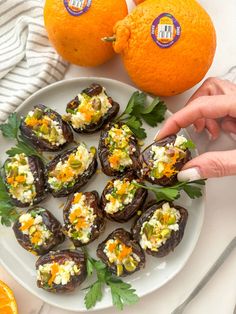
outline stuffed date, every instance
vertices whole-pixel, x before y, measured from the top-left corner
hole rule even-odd
[[[126,173],[123,177],[119,178],[119,177],[109,181],[102,194],[101,199],[101,206],[107,218],[119,222],[126,222],[135,215],[142,206],[147,196],[147,190],[143,188],[136,186],[137,183],[140,183],[140,179],[139,179],[132,173]]]
[[[132,238],[131,234],[125,230],[121,228],[114,230],[98,247],[97,252],[98,257],[106,264],[111,272],[120,277],[129,275],[145,267],[145,256],[143,251],[138,243],[134,240]]]
[[[80,251],[70,250],[60,250],[62,251],[51,252],[39,258],[36,263],[37,279],[37,283],[38,287],[43,289],[49,292],[59,293],[66,292],[71,292],[85,280],[87,276],[86,263],[86,259],[84,253]]]
[[[47,253],[51,250],[56,246],[60,244],[64,241],[65,237],[62,231],[62,226],[58,220],[47,210],[40,207],[36,207],[29,210],[25,213],[20,216],[14,224],[13,229],[17,240],[20,245],[25,249],[35,255],[43,255]]]
[[[119,109],[119,104],[113,101],[113,99],[107,95],[105,88],[98,84],[94,83],[91,86],[85,89],[79,94],[73,100],[68,103],[66,111],[67,111],[67,115],[64,116],[64,119],[70,123],[74,130],[78,133],[93,133],[101,129],[108,121],[112,121],[118,113]]]
[[[136,138],[130,129],[126,124],[120,123],[115,123],[107,126],[101,133],[99,144],[99,156],[103,172],[109,176],[115,176],[129,170],[136,169],[139,167],[139,148],[138,143]]]
[[[93,146],[89,149],[82,143],[77,146],[58,155],[47,165],[46,178],[48,189],[54,197],[61,197],[66,196],[78,190],[78,189],[86,184],[96,171],[97,167],[96,150]]]
[[[57,151],[61,150],[65,146],[73,141],[73,134],[71,129],[68,123],[62,120],[62,117],[58,113],[51,109],[41,104],[34,106],[33,110],[28,113],[22,120],[20,128],[22,136],[31,142],[33,146],[42,150],[43,151]]]
[[[164,186],[169,186],[175,184],[177,181],[177,174],[182,168],[191,158],[191,154],[188,148],[190,142],[183,136],[179,136],[173,135],[160,141],[155,142],[145,149],[142,153],[140,157],[141,173],[141,177],[146,180],[152,183],[157,184]]]
[[[75,193],[69,201],[67,205],[64,209],[64,220],[65,224],[63,230],[67,237],[69,237],[76,247],[84,246],[90,243],[96,239],[103,231],[105,227],[105,223],[102,211],[99,205],[99,194],[95,191],[90,192],[80,193],[79,192]]]
[[[185,228],[187,221],[188,217],[188,213],[186,209],[182,207],[166,202],[156,203],[155,201],[149,204],[147,208],[144,212],[138,219],[134,225],[132,229],[132,233],[135,240],[139,242],[143,250],[147,253],[153,256],[158,257],[163,257],[167,255],[174,250],[176,246],[180,243],[183,237]]]
[[[3,169],[3,175],[5,182],[6,188],[11,199],[14,204],[18,207],[27,207],[38,203],[42,201],[46,196],[45,189],[44,166],[43,162],[36,156],[27,156],[23,154],[17,154],[12,157],[10,157],[5,161]]]

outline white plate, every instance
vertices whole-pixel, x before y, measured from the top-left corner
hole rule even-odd
[[[199,236],[203,222],[204,212],[204,197],[194,201],[184,196],[175,203],[182,205],[188,209],[189,217],[183,240],[174,252],[165,257],[160,259],[148,256],[145,269],[134,274],[125,280],[131,283],[136,290],[138,295],[141,297],[159,288],[165,284],[177,274],[183,267],[193,251]],[[80,289],[88,285],[88,280],[73,293],[61,295],[52,294],[37,288],[36,284],[35,269],[34,265],[37,258],[20,247],[14,237],[12,230],[8,228],[0,227],[0,262],[13,276],[20,284],[44,301],[52,305],[66,310],[79,311],[85,311],[83,299],[84,299],[85,292]],[[51,85],[39,91],[30,97],[22,104],[18,110],[19,114],[24,115],[35,105],[41,103],[54,109],[63,115],[67,103],[84,88],[96,81],[106,88],[109,95],[121,105],[121,111],[123,111],[130,97],[135,90],[135,88],[115,80],[100,78],[78,78],[59,82]],[[62,205],[66,199],[55,199],[51,197],[41,204],[53,213],[56,217],[62,221]],[[109,178],[102,174],[96,174],[83,190],[90,191],[94,189],[101,193]],[[97,245],[114,229],[121,226],[129,229],[131,223],[121,224],[108,222],[105,233],[95,242],[88,246],[90,253],[94,255]],[[93,145],[97,146],[99,137],[99,133],[92,135],[80,135],[76,137],[85,142],[90,146]],[[95,309],[104,309],[112,305],[110,294],[107,289],[104,298],[96,305]],[[145,141],[145,145],[151,144],[158,128],[152,128],[145,125],[148,136]],[[13,144],[1,136],[0,137],[1,152],[5,152]],[[1,162],[3,163],[7,156],[1,153]],[[70,247],[71,245],[68,241],[62,247]],[[171,114],[168,112],[167,117]]]

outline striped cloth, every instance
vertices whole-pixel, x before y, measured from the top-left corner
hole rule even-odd
[[[39,0],[0,0],[0,122],[5,121],[8,115],[16,109],[26,98],[39,89],[54,82],[62,79],[66,70],[67,64],[57,54],[50,44],[44,27],[43,16],[43,1]]]

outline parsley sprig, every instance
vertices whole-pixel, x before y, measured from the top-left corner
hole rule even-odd
[[[3,124],[0,124],[0,129],[2,133],[3,136],[9,139],[12,139],[17,141],[16,145],[8,150],[6,153],[10,156],[14,156],[14,155],[23,153],[28,156],[32,155],[36,155],[44,161],[46,161],[46,159],[24,139],[20,133],[19,130],[21,122],[21,118],[16,114],[18,113],[12,113],[9,117],[7,122]]]
[[[128,125],[131,130],[136,136],[137,138],[141,139],[145,139],[147,136],[146,132],[144,128],[142,128],[143,120],[149,125],[153,127],[157,126],[161,122],[165,119],[165,115],[167,108],[164,102],[159,99],[159,97],[154,98],[154,100],[149,104],[147,104],[147,95],[142,92],[137,91],[133,93],[130,99],[124,112],[120,116],[116,118],[116,122],[120,121]]]
[[[2,176],[0,176],[0,210],[1,224],[6,226],[8,227],[18,218],[19,214],[18,209],[13,205],[11,200],[7,192]]]
[[[88,276],[96,275],[96,281],[84,290],[88,290],[86,294],[84,299],[86,308],[89,309],[93,308],[96,304],[98,302],[102,300],[103,294],[104,286],[108,286],[110,289],[113,304],[117,309],[122,310],[124,307],[124,305],[130,305],[136,303],[139,299],[136,293],[135,289],[132,288],[130,284],[124,282],[112,274],[104,263],[91,257],[85,249],[84,250],[87,257],[87,270]]]
[[[141,184],[135,183],[136,187],[141,187],[148,190],[153,192],[155,195],[157,202],[165,200],[168,201],[172,201],[179,198],[180,196],[180,192],[183,191],[192,199],[194,199],[202,197],[202,191],[201,186],[205,185],[205,180],[195,180],[197,181],[185,182],[180,182],[170,187],[164,187],[156,185],[154,186],[146,186]]]

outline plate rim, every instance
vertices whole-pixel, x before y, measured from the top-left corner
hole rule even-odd
[[[126,88],[127,88],[142,92],[136,87],[118,80],[113,79],[105,77],[87,76],[77,77],[67,79],[63,79],[46,86],[35,92],[23,101],[21,105],[16,108],[13,112],[17,112],[21,111],[27,103],[31,101],[34,97],[46,92],[51,89],[57,86],[63,85],[72,82],[79,82],[87,80],[97,81],[104,82],[111,82],[114,84],[118,84]],[[206,187],[203,187],[202,191],[203,193],[201,200],[202,200],[201,209],[201,214],[199,217],[199,226],[200,232],[194,236],[194,244],[189,252],[188,256],[180,266],[168,278],[164,283],[156,287],[152,290],[143,293],[139,298],[144,297],[154,292],[163,287],[177,275],[181,271],[182,271],[186,264],[189,260],[193,253],[199,240],[202,231],[202,227],[204,222],[206,201]],[[47,304],[63,310],[74,312],[82,313],[84,310],[72,309],[59,305],[50,300],[45,296],[40,296],[37,292],[31,291],[29,287],[12,271],[2,259],[0,254],[0,263],[7,271],[22,287],[35,296]],[[101,311],[110,308],[115,307],[111,304],[108,304],[97,309],[93,308],[89,310],[85,310],[90,312]],[[170,115],[174,115],[168,108],[166,112]],[[148,97],[154,98],[153,96],[147,93]],[[189,135],[188,129],[184,129],[187,134]],[[196,150],[197,154],[198,154],[197,148]]]

